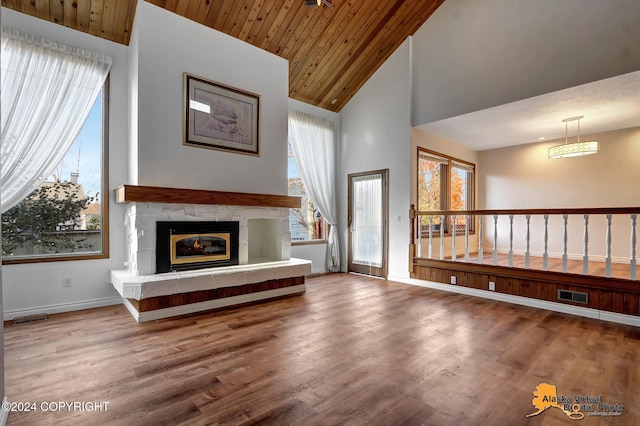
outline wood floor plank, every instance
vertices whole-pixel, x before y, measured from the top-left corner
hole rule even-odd
[[[612,262],[611,267],[611,277],[625,279],[629,279],[631,268],[629,263]],[[605,262],[601,260],[593,258],[589,260],[588,274],[592,276],[606,277],[606,273]],[[567,259],[567,272],[575,274],[583,274],[583,260]],[[548,271],[561,272],[563,271],[562,259],[558,258],[548,258]],[[530,260],[530,269],[543,271],[543,257],[531,255]],[[513,267],[520,268],[525,268],[525,255],[513,254]],[[509,266],[509,255],[500,253],[497,256],[497,266]],[[482,264],[489,265],[493,265],[492,253],[483,252]],[[475,253],[470,253],[469,262],[477,264],[479,255],[476,251]],[[636,267],[636,275],[640,277],[640,263]],[[463,258],[459,257],[455,260],[462,262]],[[445,259],[451,260],[450,256]]]
[[[625,405],[621,417],[589,417],[585,425],[640,424],[640,332],[638,328],[355,275],[333,274],[308,278],[306,294],[274,301],[137,324],[122,305],[55,315],[45,322],[16,326],[5,323],[5,378],[8,401],[36,402],[63,401],[107,401],[108,411],[11,412],[8,425],[157,425],[161,424],[210,425],[289,424],[302,425],[352,424],[357,425],[550,425],[575,423],[559,410],[551,408],[531,419],[533,392],[540,383],[554,384],[562,395],[602,395],[607,403]]]

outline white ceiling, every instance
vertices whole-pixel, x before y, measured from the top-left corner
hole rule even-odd
[[[581,140],[584,135],[640,126],[640,71],[638,71],[606,79],[502,105],[422,125],[419,129],[478,151],[556,139],[565,139],[565,124],[562,119],[578,116],[585,116],[580,122]],[[570,142],[577,139],[577,122],[570,122],[568,130]]]

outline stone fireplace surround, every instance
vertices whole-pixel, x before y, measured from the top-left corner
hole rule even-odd
[[[128,203],[126,219],[127,237],[127,260],[126,269],[111,272],[111,283],[123,298],[123,302],[135,318],[139,322],[300,293],[305,292],[304,277],[311,273],[311,261],[290,258],[289,208],[300,206],[300,198],[284,196],[123,185],[116,190],[116,203]],[[157,221],[239,221],[238,265],[187,271],[155,274],[156,226]]]

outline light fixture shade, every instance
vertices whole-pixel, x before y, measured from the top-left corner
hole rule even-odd
[[[599,141],[591,141],[581,142],[583,141],[574,143],[560,145],[549,148],[548,156],[550,159],[557,158],[564,158],[594,154],[599,152]]]
[[[305,0],[305,5],[308,7],[313,7],[318,6],[321,4],[321,0]]]

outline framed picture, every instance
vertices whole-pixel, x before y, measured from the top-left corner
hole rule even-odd
[[[254,94],[197,77],[184,73],[184,80],[184,145],[201,147],[259,156],[259,95]]]

